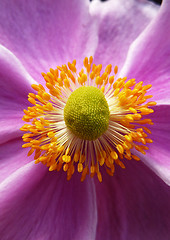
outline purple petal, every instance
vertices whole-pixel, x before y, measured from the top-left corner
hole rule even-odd
[[[39,239],[43,240],[50,239],[54,240],[61,239],[81,239],[86,240],[95,239],[97,219],[94,184],[90,179],[83,183],[80,182],[80,176],[76,173],[68,183],[64,172],[49,172],[47,168],[41,164],[36,164],[32,161],[32,157],[26,157],[26,150],[21,147],[22,141],[21,139],[17,139],[0,146],[0,166],[1,170],[0,181],[0,232],[1,240],[10,239],[18,240],[19,239],[25,239],[32,240]]]
[[[145,156],[141,156],[143,162],[148,165],[151,169],[155,171],[158,176],[162,178],[169,186],[170,184],[170,153],[169,149],[170,137],[170,105],[162,105],[158,106],[155,106],[154,109],[155,112],[152,115],[152,121],[155,123],[149,127],[152,133],[149,137],[153,140],[153,143],[149,144],[149,150],[148,150],[146,155]]]
[[[126,163],[126,169],[116,168],[115,175],[112,177],[105,175],[103,177],[103,181],[101,184],[96,180],[96,198],[98,206],[98,222],[96,239],[101,240],[105,239],[110,240],[130,240],[134,239],[141,240],[168,240],[170,233],[170,223],[169,219],[170,209],[170,194],[169,187],[165,184],[146,166],[141,162],[131,161]]]
[[[94,50],[96,46],[96,31],[95,23],[89,15],[89,1],[70,0],[45,1],[47,0],[39,1],[30,0],[29,2],[25,0],[11,1],[10,3],[6,0],[1,3],[0,27],[1,43],[9,49],[17,56],[34,79],[42,81],[41,72],[49,71],[49,67],[56,67],[56,65],[65,64],[69,61],[72,61],[74,58],[79,59],[83,58],[87,55],[94,54]]]
[[[123,69],[122,70],[121,75],[124,76],[126,75],[130,78],[136,78],[137,81],[144,81],[145,84],[152,84],[153,86],[149,94],[153,94],[154,100],[161,104],[165,104],[170,102],[170,83],[169,79],[170,73],[170,38],[170,26],[169,22],[170,14],[170,2],[165,0],[162,5],[158,15],[157,16],[146,29],[131,46]]]
[[[65,175],[61,172],[56,172],[52,173],[47,171],[45,175],[42,173],[44,172],[42,168],[38,168],[30,163],[11,176],[11,181],[6,180],[0,187],[1,200],[0,205],[0,234],[2,240],[9,239],[17,240],[22,239],[33,240],[38,239],[45,240],[49,239],[54,240],[58,240],[63,239],[68,240],[73,239],[77,240],[81,239],[84,240],[95,239],[97,218],[96,214],[95,195],[94,186],[93,182],[88,180],[83,183],[80,182],[80,178],[76,175],[68,182]]]
[[[18,129],[25,123],[21,120],[23,115],[23,109],[28,105],[27,96],[31,89],[31,84],[34,82],[17,58],[8,50],[0,45],[0,103],[1,107],[0,122],[1,126],[0,133],[0,143],[7,141],[12,138],[17,137],[21,135],[21,131]]]
[[[134,41],[150,22],[153,17],[157,14],[158,9],[159,8],[147,1],[132,1],[115,0],[113,1],[108,1],[104,2],[94,1],[91,8],[92,15],[96,15],[97,19],[99,23],[99,37],[97,49],[95,55],[95,62],[98,64],[108,65],[110,63],[117,66],[121,69],[122,66],[126,58],[128,50],[133,41]]]
[[[15,139],[10,141],[4,144],[1,144],[0,147],[0,167],[1,171],[0,178],[0,183],[3,181],[19,169],[23,167],[31,161],[32,161],[32,158],[30,156],[28,159],[27,155],[28,151],[27,149],[23,149],[22,146],[23,142],[21,138],[17,138]]]

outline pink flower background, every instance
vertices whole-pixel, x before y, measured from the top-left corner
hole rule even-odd
[[[160,8],[155,5],[144,0],[112,0],[102,3],[96,0],[91,3],[87,0],[29,0],[5,0],[0,3],[0,132],[0,240],[56,240],[60,239],[68,240],[72,239],[77,240],[168,240],[170,235],[170,168],[170,46],[170,0],[164,0]],[[44,84],[40,73],[49,71],[49,69],[76,59],[78,68],[80,69],[84,56],[94,56],[94,63],[105,65],[110,64],[119,66],[119,75],[129,77],[153,86],[150,92],[157,104],[154,108],[155,112],[151,116],[154,123],[151,127],[153,143],[145,156],[141,156],[141,162],[127,161],[125,171],[117,166],[114,177],[110,177],[103,171],[103,182],[99,183],[97,179],[88,178],[81,184],[79,174],[75,173],[71,180],[67,181],[64,172],[51,172],[41,164],[35,165],[32,157],[27,157],[28,150],[22,149],[22,133],[19,129],[23,124],[22,117],[24,108],[28,108],[27,94],[32,91],[31,84],[36,82]]]

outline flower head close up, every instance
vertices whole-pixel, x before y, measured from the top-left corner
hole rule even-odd
[[[170,152],[169,148],[170,136],[170,25],[170,0],[163,0],[161,6],[147,0],[110,0],[106,1],[94,0],[36,0],[3,0],[0,4],[0,138],[0,240],[141,240],[169,240],[170,232],[170,189]]]

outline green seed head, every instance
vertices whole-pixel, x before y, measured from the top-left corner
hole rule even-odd
[[[67,101],[66,105],[64,109],[64,118],[67,128],[78,137],[82,139],[91,141],[96,139],[102,135],[106,131],[108,127],[110,114],[108,104],[102,91],[96,87],[90,86],[84,86],[75,90],[70,96]]]

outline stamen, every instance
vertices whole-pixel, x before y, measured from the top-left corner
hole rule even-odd
[[[22,119],[26,122],[20,130],[27,132],[23,136],[23,148],[30,148],[28,156],[34,154],[35,164],[40,162],[48,167],[50,171],[58,171],[62,170],[67,173],[67,179],[70,180],[76,169],[81,175],[81,181],[84,181],[88,173],[92,178],[96,175],[99,181],[102,182],[101,168],[104,168],[109,175],[113,177],[115,170],[115,164],[124,169],[126,160],[141,160],[138,156],[134,154],[134,149],[143,154],[148,150],[148,143],[152,143],[152,139],[147,136],[152,133],[147,126],[153,124],[152,120],[145,117],[153,112],[152,106],[157,104],[153,101],[148,101],[153,95],[146,95],[152,85],[150,84],[144,86],[142,82],[136,83],[135,79],[117,78],[118,66],[114,66],[114,74],[110,76],[112,69],[112,64],[107,65],[103,73],[101,64],[97,65],[93,64],[93,57],[88,58],[86,57],[83,63],[83,68],[78,72],[76,65],[76,59],[66,65],[59,66],[55,69],[50,68],[50,72],[41,74],[45,81],[45,88],[40,84],[33,84],[32,87],[35,93],[29,93],[28,100],[33,106],[24,111],[24,115]]]

